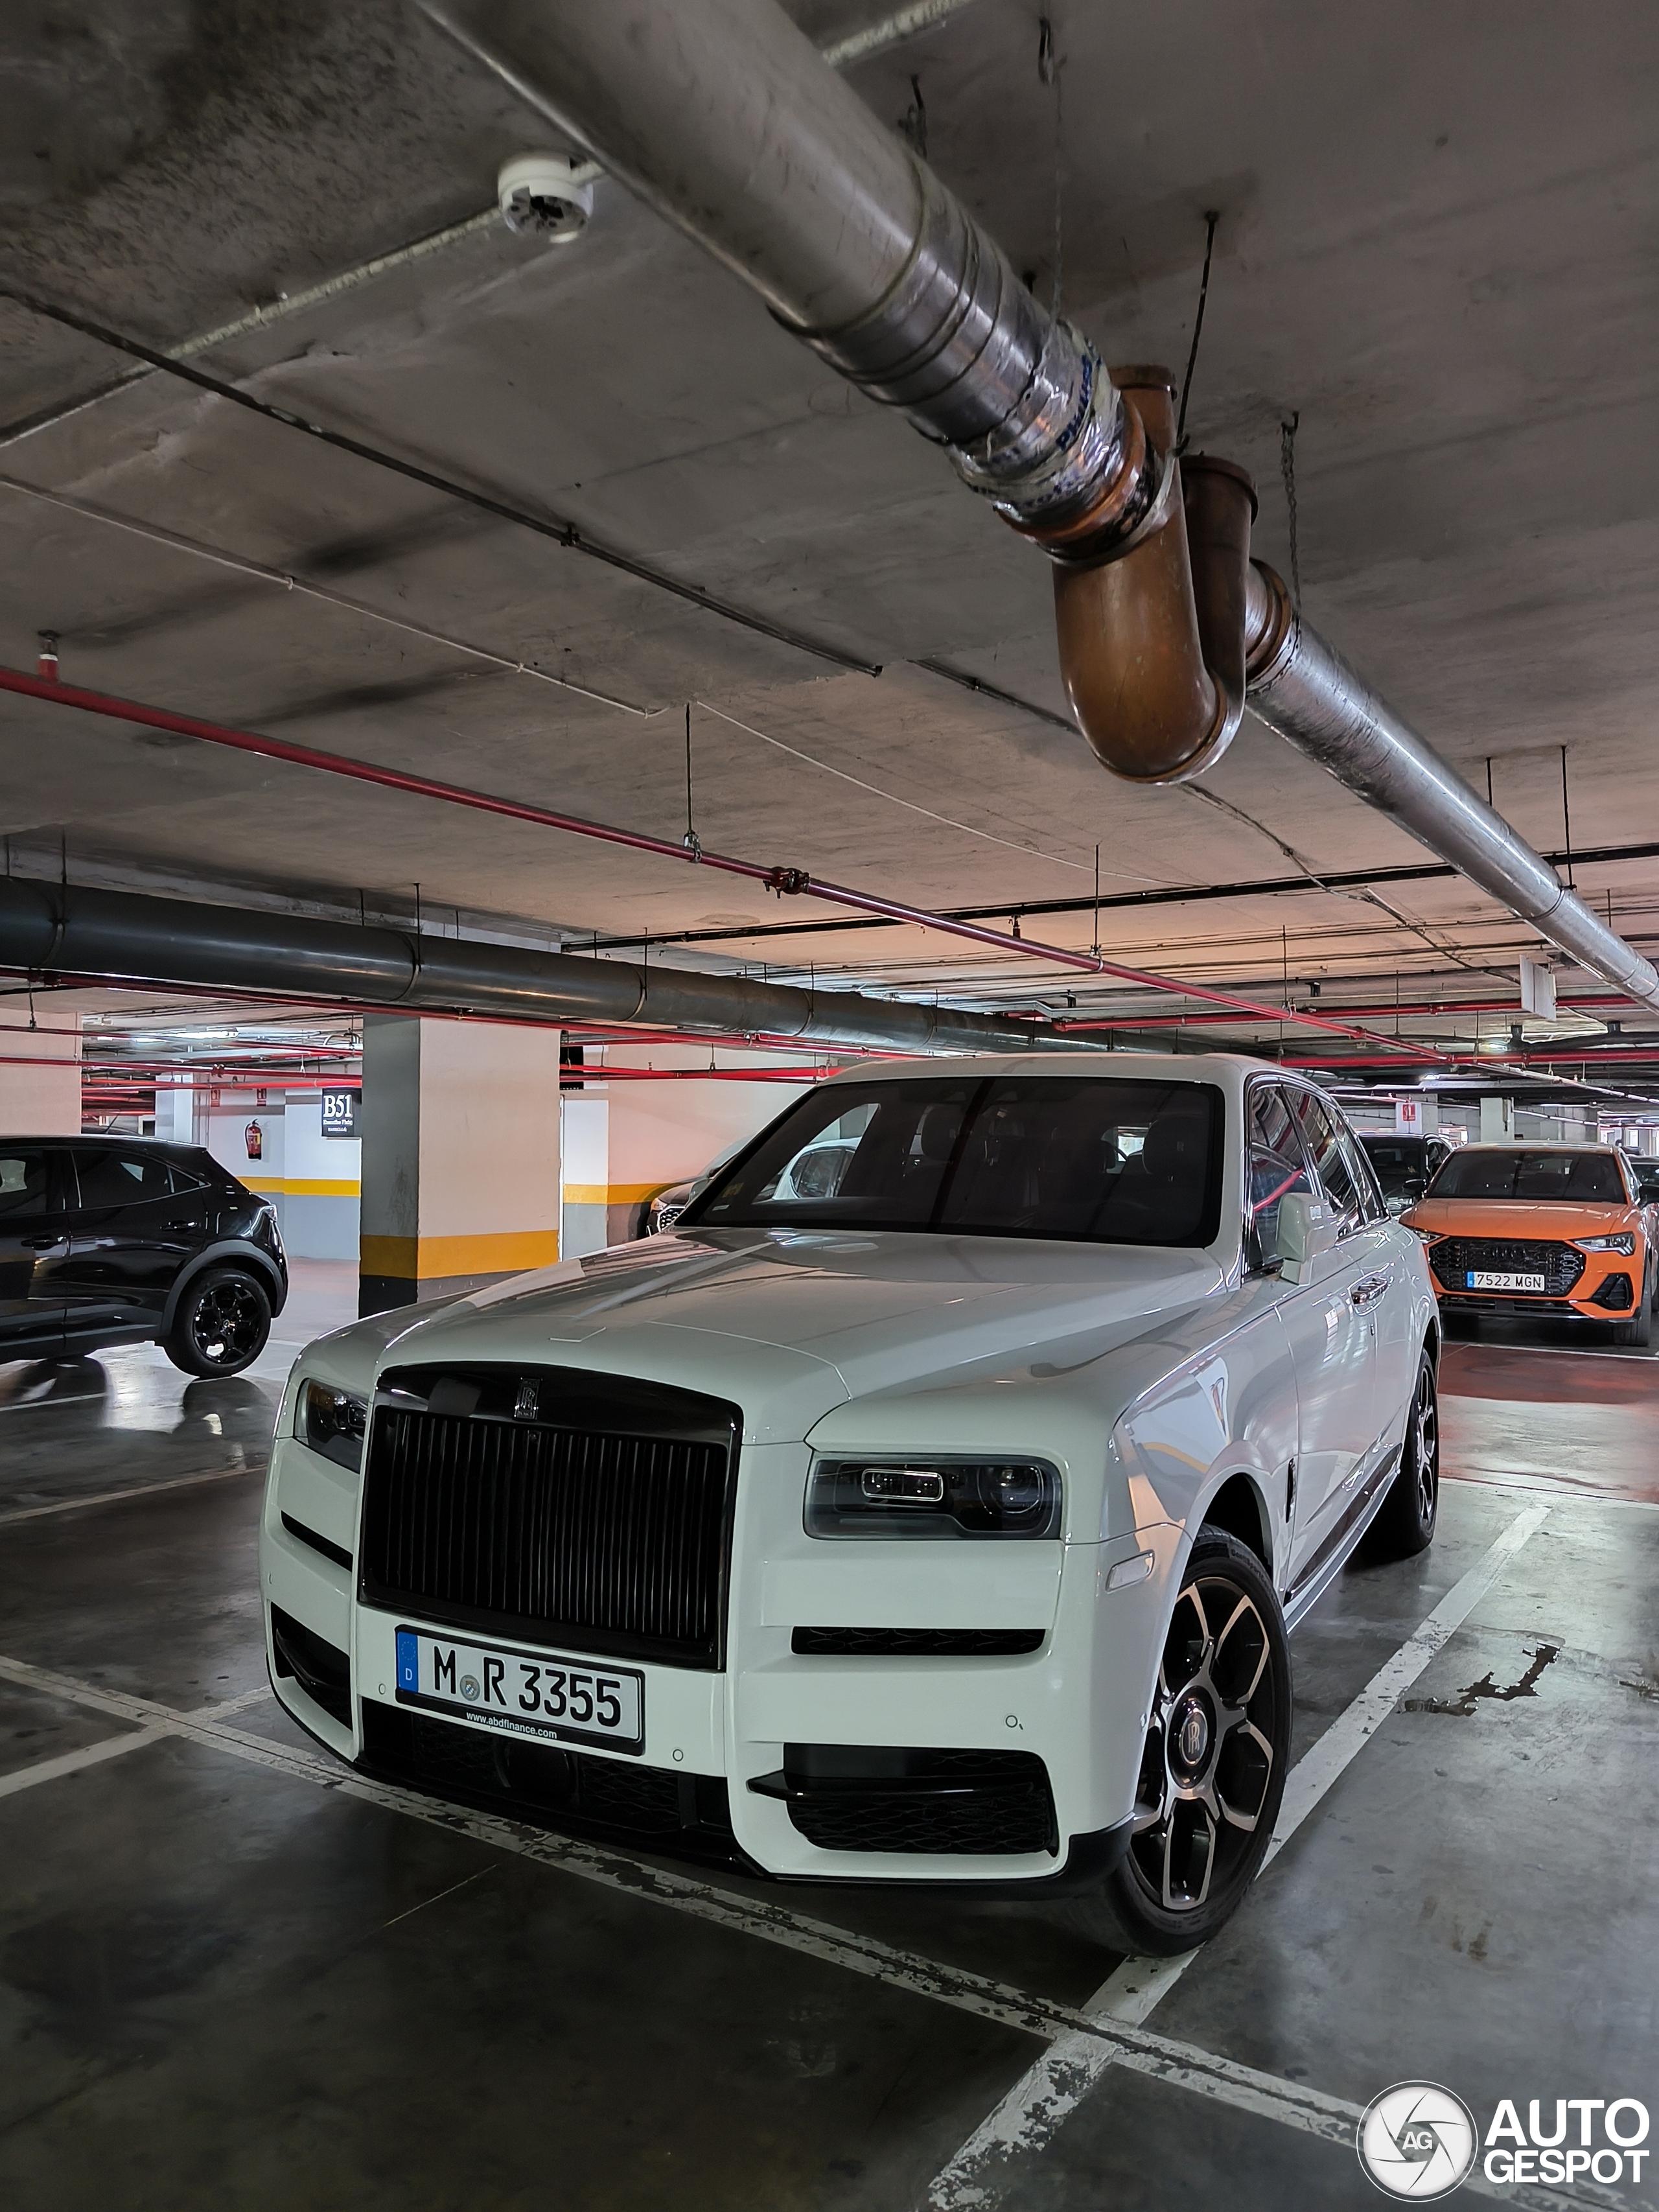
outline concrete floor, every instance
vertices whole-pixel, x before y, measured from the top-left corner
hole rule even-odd
[[[1159,2207],[1218,2196],[1235,2208],[1375,2206],[1352,2149],[1353,2109],[1402,2077],[1445,2081],[1486,2122],[1498,2098],[1656,2097],[1654,1832],[1659,1797],[1659,1361],[1492,1332],[1448,1351],[1443,1403],[1448,1474],[1439,1540],[1419,1562],[1352,1567],[1295,1638],[1298,1824],[1234,1923],[1182,1974],[1152,1982],[1031,1908],[714,1883],[343,1779],[278,1711],[265,1686],[253,1563],[260,1474],[276,1395],[296,1343],[353,1308],[350,1270],[302,1263],[280,1342],[235,1382],[188,1382],[149,1347],[58,1369],[0,1368],[0,2203],[21,2208],[359,2208],[407,2212],[820,2208]],[[1621,2202],[1659,2205],[1650,2170]]]

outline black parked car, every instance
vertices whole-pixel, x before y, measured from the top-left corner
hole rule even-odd
[[[1375,1171],[1390,1212],[1398,1214],[1423,1196],[1430,1180],[1454,1148],[1449,1141],[1440,1138],[1360,1133],[1359,1139]]]
[[[0,1360],[70,1357],[121,1343],[158,1340],[176,1366],[198,1376],[236,1374],[258,1356],[289,1292],[287,1264],[274,1207],[236,1180],[203,1148],[146,1139],[0,1137]]]

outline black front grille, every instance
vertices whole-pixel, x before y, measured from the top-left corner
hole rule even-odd
[[[710,1670],[722,1664],[731,1503],[739,1426],[737,1409],[720,1401],[635,1381],[557,1369],[409,1370],[386,1376],[374,1414],[365,1480],[360,1592],[366,1603],[466,1629],[577,1650]]]
[[[367,1699],[362,1702],[363,1766],[379,1777],[449,1799],[484,1805],[553,1826],[626,1838],[647,1845],[672,1838],[675,1848],[724,1863],[733,1856],[726,1784],[720,1778],[672,1772],[499,1735],[492,1732],[431,1718]]]
[[[833,1850],[913,1854],[1007,1856],[1059,1850],[1055,1814],[1047,1770],[1040,1757],[1025,1752],[786,1745],[782,1771],[750,1780],[750,1790],[784,1800],[793,1827],[818,1848]]]
[[[964,1656],[1024,1655],[1038,1650],[1046,1634],[1042,1629],[898,1629],[864,1627],[797,1626],[792,1632],[792,1651],[798,1656]]]
[[[1461,1292],[1473,1288],[1468,1278],[1474,1273],[1516,1273],[1541,1274],[1546,1281],[1544,1291],[1529,1295],[1562,1297],[1576,1285],[1585,1267],[1584,1255],[1571,1246],[1559,1242],[1447,1237],[1428,1249],[1431,1268],[1443,1289]]]

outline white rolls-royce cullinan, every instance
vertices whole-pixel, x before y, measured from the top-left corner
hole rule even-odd
[[[1276,1819],[1291,1732],[1288,1634],[1365,1536],[1377,1558],[1419,1552],[1432,1537],[1437,1506],[1437,1305],[1419,1238],[1390,1218],[1359,1144],[1319,1090],[1244,1058],[1127,1054],[880,1065],[823,1082],[707,1179],[672,1231],[434,1305],[379,1315],[315,1342],[297,1362],[281,1407],[263,1515],[260,1570],[276,1694],[313,1736],[369,1775],[580,1834],[791,1881],[921,1883],[1067,1898],[1066,1914],[1121,1948],[1170,1953],[1213,1932],[1254,1878]]]

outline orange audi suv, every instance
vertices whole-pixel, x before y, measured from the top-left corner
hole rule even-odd
[[[1513,1144],[1464,1146],[1444,1161],[1419,1202],[1401,1217],[1423,1239],[1443,1314],[1534,1314],[1612,1324],[1617,1341],[1647,1346],[1659,1278],[1653,1246],[1655,1212],[1644,1200],[1625,1157],[1613,1146]]]

